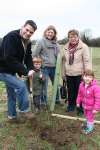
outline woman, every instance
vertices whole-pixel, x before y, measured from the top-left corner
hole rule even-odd
[[[33,52],[33,57],[36,56],[38,56],[42,58],[43,62],[42,68],[44,75],[46,79],[45,81],[45,85],[44,89],[45,87],[44,103],[47,103],[47,97],[48,81],[49,77],[52,83],[52,85],[53,85],[55,73],[56,66],[57,56],[59,52],[59,46],[57,42],[57,32],[54,26],[51,25],[47,27],[44,32],[43,37],[42,39],[37,42]],[[56,103],[59,103],[59,98],[57,97]]]
[[[64,53],[62,59],[62,76],[63,78],[66,77],[67,86],[68,90],[68,101],[67,112],[74,111],[74,110],[76,106],[76,101],[79,85],[81,80],[82,74],[86,69],[90,69],[91,67],[90,59],[89,50],[88,46],[84,43],[83,43],[79,37],[79,33],[78,31],[73,29],[68,32],[68,41],[64,48]],[[81,111],[77,113],[83,112],[82,111],[82,109],[77,109]]]

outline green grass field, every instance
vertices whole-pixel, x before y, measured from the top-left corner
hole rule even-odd
[[[100,84],[100,69],[99,71],[100,63],[100,48],[92,48],[92,58],[93,70],[95,74],[96,78],[99,82]]]
[[[7,121],[7,112],[6,114],[7,108],[7,104],[5,99],[6,97],[4,96],[5,92],[4,84],[0,83],[0,150],[100,150],[100,123],[98,126],[96,123],[94,132],[89,135],[84,135],[81,131],[81,122],[72,120],[57,118],[51,116],[51,112],[47,111],[41,112],[41,114],[37,114],[32,120],[26,120],[25,123],[11,123]],[[97,79],[100,84],[100,73],[99,69],[100,61],[100,48],[92,48],[92,57],[93,69],[95,73]],[[62,100],[62,106],[56,105],[55,108],[54,113],[58,113],[61,114],[66,115],[65,108],[66,106]],[[51,99],[51,90],[52,92],[51,86],[51,82],[49,86],[50,87],[48,92],[49,94],[49,99]],[[100,120],[100,114],[99,112],[96,116],[96,120]],[[73,113],[75,114],[68,114],[71,116],[76,116],[76,112]]]

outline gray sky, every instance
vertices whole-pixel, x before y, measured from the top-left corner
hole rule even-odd
[[[100,31],[99,33],[100,27],[100,21],[99,17],[100,11],[100,0],[1,0],[0,3],[0,37],[2,37],[7,33],[12,30],[14,30],[20,28],[24,23],[27,19],[32,19],[37,23],[38,29],[35,33],[32,38],[33,39],[41,38],[42,35],[44,30],[47,26],[52,24],[52,25],[56,26],[58,33],[58,39],[60,39],[66,37],[68,30],[69,30],[74,28],[79,30],[82,31],[86,29],[91,29],[92,31],[93,36],[97,37],[100,36]]]

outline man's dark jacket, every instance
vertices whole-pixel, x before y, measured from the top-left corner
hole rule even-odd
[[[21,76],[22,75],[27,75],[28,71],[32,69],[33,69],[32,58],[31,53],[32,55],[31,48],[31,42],[28,43],[26,50],[25,51],[23,46],[21,37],[19,33],[20,33],[20,30],[15,30],[10,32],[4,37],[0,47],[0,73],[8,73],[14,75],[16,73],[17,73]]]

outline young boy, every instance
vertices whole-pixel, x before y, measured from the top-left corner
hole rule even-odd
[[[37,112],[41,110],[41,105],[43,105],[43,97],[44,93],[43,95],[44,90],[43,92],[44,81],[45,81],[42,71],[41,73],[41,68],[42,62],[41,58],[38,57],[34,57],[33,59],[34,71],[32,79],[32,85],[33,99],[33,103],[35,107],[35,111]]]

